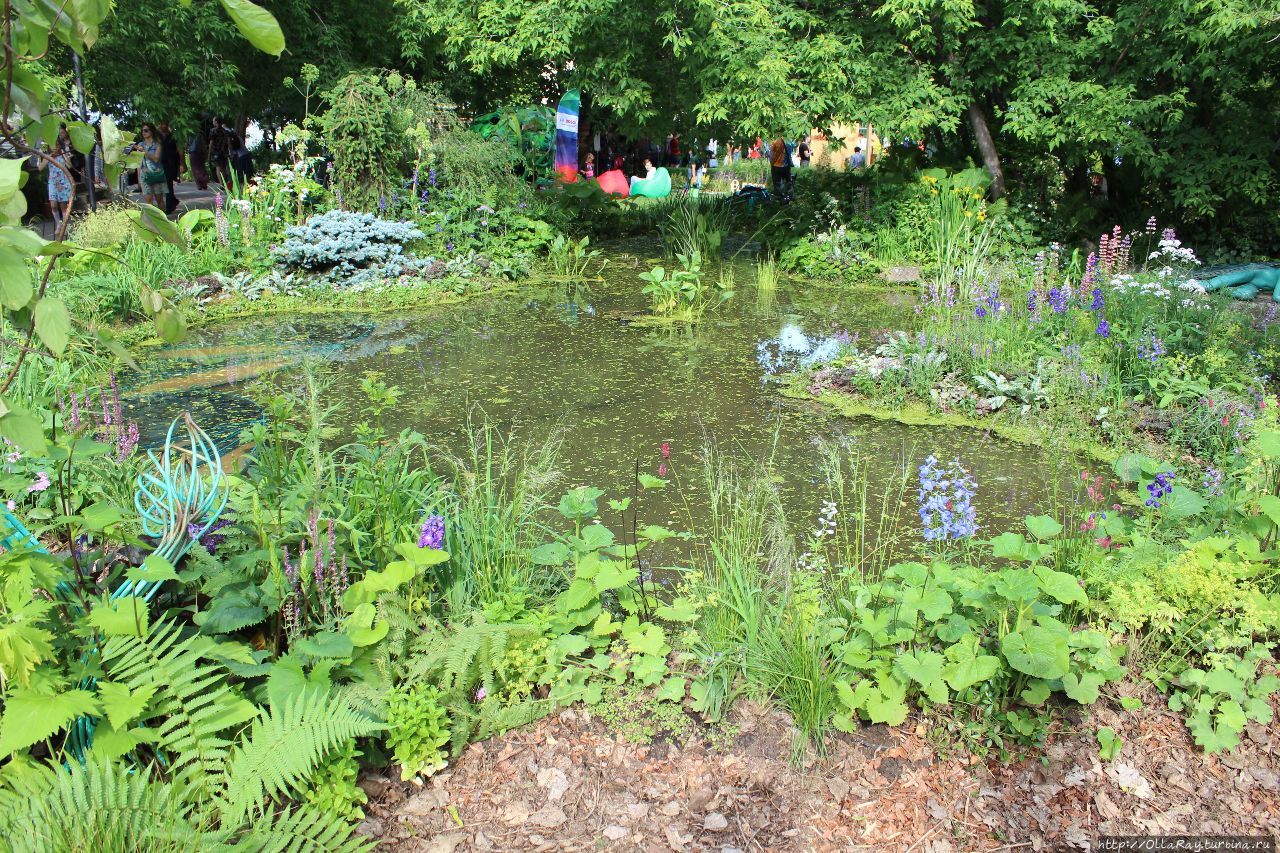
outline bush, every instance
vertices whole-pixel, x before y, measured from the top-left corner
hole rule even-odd
[[[125,242],[133,232],[133,226],[127,214],[130,207],[124,204],[105,203],[98,206],[97,210],[88,212],[73,221],[69,240],[77,245],[95,249],[105,249],[117,246]]]
[[[376,278],[389,278],[420,270],[424,263],[405,254],[405,245],[424,237],[423,233],[410,223],[382,220],[371,214],[332,210],[308,220],[305,224],[286,228],[286,240],[274,253],[277,263],[288,267],[322,275],[332,282],[348,286]]]

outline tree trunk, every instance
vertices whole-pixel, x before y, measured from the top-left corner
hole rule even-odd
[[[997,199],[1005,193],[1005,184],[998,153],[985,116],[980,106],[975,102],[968,107],[968,116],[971,127],[984,164],[992,178],[991,194],[993,199]]]

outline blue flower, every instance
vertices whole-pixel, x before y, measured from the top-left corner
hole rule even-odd
[[[987,311],[982,305],[978,305],[975,309],[975,316],[980,319],[987,317]]]
[[[1090,307],[1090,311],[1099,311],[1103,309],[1104,305],[1104,301],[1103,294],[1100,288],[1095,287],[1092,291],[1092,301]]]
[[[955,459],[947,469],[942,468],[935,457],[930,455],[918,471],[920,486],[918,495],[919,507],[918,511],[924,526],[923,535],[926,541],[955,540],[973,536],[977,532],[976,510],[971,501],[976,493],[976,484],[965,468]]]
[[[1103,338],[1110,338],[1110,328],[1108,323],[1105,319],[1101,319],[1096,328],[1096,333]]]

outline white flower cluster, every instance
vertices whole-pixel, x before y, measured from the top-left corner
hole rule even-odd
[[[1167,230],[1159,242],[1157,250],[1149,253],[1148,260],[1162,260],[1168,263],[1177,263],[1198,266],[1200,262],[1191,248],[1184,246],[1180,240]]]

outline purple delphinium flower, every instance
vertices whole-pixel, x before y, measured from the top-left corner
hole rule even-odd
[[[1210,496],[1219,496],[1223,494],[1222,488],[1223,478],[1222,472],[1212,467],[1208,467],[1205,471],[1202,480],[1202,485],[1205,492]]]
[[[1060,314],[1065,312],[1067,308],[1067,301],[1066,296],[1060,288],[1054,287],[1049,290],[1048,297],[1048,301],[1052,309],[1055,314]]]
[[[955,459],[947,469],[940,466],[936,457],[930,455],[918,471],[920,487],[918,495],[919,507],[918,511],[924,525],[923,536],[928,541],[969,538],[976,532],[976,508],[971,504],[976,491],[976,484],[965,468]]]
[[[188,525],[188,535],[192,538],[197,540],[199,545],[205,547],[210,555],[214,554],[218,545],[222,543],[226,537],[216,532],[233,524],[232,519],[220,518],[202,534],[200,526],[193,523]]]
[[[1096,334],[1103,338],[1110,338],[1110,329],[1109,324],[1106,319],[1101,319],[1096,328]]]
[[[1173,487],[1174,473],[1169,471],[1156,474],[1152,482],[1147,485],[1146,489],[1150,496],[1145,502],[1146,506],[1155,509],[1161,507],[1160,500],[1171,492]]]
[[[420,536],[418,544],[419,548],[430,548],[436,550],[443,550],[445,530],[444,520],[441,515],[434,513],[427,517],[421,527]]]
[[[1154,332],[1149,330],[1137,346],[1138,357],[1153,363],[1166,353],[1163,342]]]
[[[446,243],[446,251],[452,253],[454,250],[454,245],[451,241]]]
[[[1104,308],[1104,297],[1101,289],[1097,287],[1092,289],[1092,300],[1090,306],[1090,311],[1098,312]]]
[[[987,312],[984,306],[978,305],[975,309],[975,316],[980,319],[987,317]]]
[[[1036,313],[1038,309],[1037,295],[1037,291],[1033,289],[1028,293],[1027,306],[1028,313]]]

